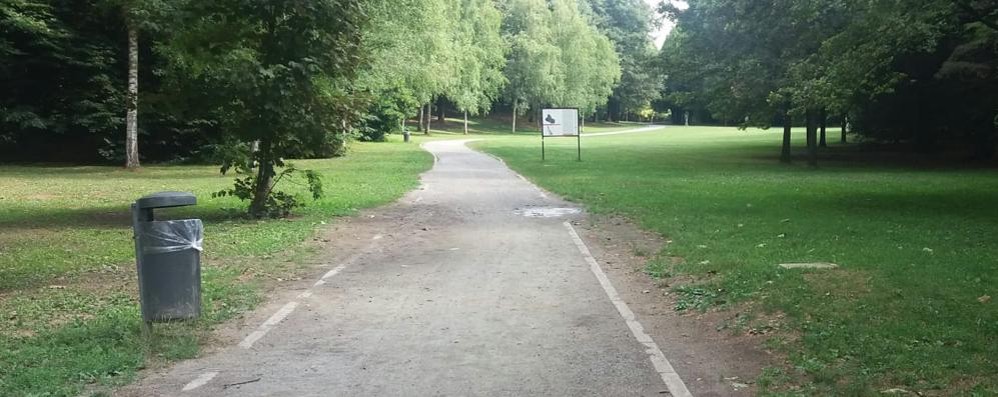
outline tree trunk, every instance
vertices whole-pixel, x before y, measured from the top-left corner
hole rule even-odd
[[[464,135],[468,135],[468,112],[466,111],[464,111]]]
[[[847,141],[847,134],[848,120],[847,116],[843,115],[842,117],[841,124],[841,143],[846,145]]]
[[[438,106],[439,116],[438,121],[443,125],[445,122],[445,110],[443,104],[443,99],[438,100]]]
[[[822,108],[819,113],[820,137],[819,142],[819,146],[824,148],[827,147],[826,135],[827,119],[827,113],[826,109]]]
[[[513,104],[512,125],[512,133],[515,134],[516,132],[517,115],[518,109],[518,103],[517,99],[514,99]]]
[[[271,157],[271,151],[272,145],[269,138],[263,138],[260,144],[260,151],[256,154],[258,162],[258,167],[253,199],[250,206],[250,215],[259,218],[267,216],[267,200],[270,194],[272,185],[274,175],[275,177],[273,160]]]
[[[808,164],[812,167],[817,167],[817,158],[818,150],[817,133],[816,112],[808,108],[806,117],[807,135],[808,157]]]
[[[431,103],[427,104],[426,115],[426,124],[425,135],[430,135],[431,128],[432,122],[432,100]]]
[[[992,159],[998,151],[998,137],[996,137],[994,122],[993,123],[994,117],[987,119],[986,125],[981,125],[979,131],[975,134],[975,159],[983,161]]]
[[[419,111],[419,115],[417,131],[422,132],[424,127],[424,117],[425,105],[420,105]]]
[[[792,117],[788,111],[785,111],[784,117],[783,140],[780,161],[784,163],[790,163],[791,161],[792,126]]]
[[[127,27],[128,43],[128,85],[126,99],[126,169],[137,169],[140,165],[138,146],[137,117],[138,115],[138,34],[137,30],[133,24],[129,22]]]

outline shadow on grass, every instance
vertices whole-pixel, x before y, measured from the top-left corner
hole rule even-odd
[[[131,228],[131,213],[129,207],[93,207],[74,209],[44,209],[0,215],[0,232],[14,232],[25,229],[64,229],[68,228],[91,229],[106,229]],[[207,223],[217,223],[228,221],[249,220],[243,209],[209,208],[201,208],[194,207],[179,209],[164,209],[155,212],[157,220],[184,219],[198,218]]]
[[[862,144],[836,144],[819,149],[818,166],[860,170],[866,172],[873,168],[898,171],[909,170],[925,171],[930,170],[998,170],[998,159],[986,160],[973,159],[966,150],[952,150],[930,154],[918,153],[907,147],[900,145]],[[771,153],[754,153],[748,157],[754,160],[762,161],[769,160],[774,162],[779,160],[780,146],[773,146]],[[806,146],[793,146],[792,151],[792,161],[797,164],[806,164],[808,159]]]

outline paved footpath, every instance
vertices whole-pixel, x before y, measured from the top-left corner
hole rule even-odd
[[[352,257],[327,265],[329,271],[268,307],[258,322],[241,331],[241,342],[198,359],[186,361],[140,382],[131,392],[144,395],[206,396],[587,396],[689,396],[688,391],[656,344],[674,343],[648,337],[575,233],[569,221],[582,217],[572,205],[543,193],[492,157],[470,150],[461,141],[437,141],[424,145],[438,159],[434,168],[423,176],[423,188],[411,193],[389,212],[403,215]]]

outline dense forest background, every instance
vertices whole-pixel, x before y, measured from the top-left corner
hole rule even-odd
[[[0,157],[4,161],[125,163],[130,70],[137,72],[137,150],[142,161],[220,161],[258,137],[236,131],[228,101],[247,101],[237,82],[271,77],[262,59],[254,60],[259,68],[240,76],[221,76],[221,68],[240,69],[236,56],[263,55],[266,38],[256,36],[267,23],[268,7],[247,1],[222,1],[211,8],[194,2],[155,0],[3,0],[0,5]],[[345,37],[326,44],[356,43],[350,54],[338,54],[346,65],[335,72],[311,70],[307,79],[335,100],[323,131],[295,137],[301,142],[280,155],[290,157],[327,157],[341,154],[344,140],[356,138],[376,141],[401,129],[403,119],[451,113],[478,115],[490,112],[495,104],[505,111],[522,115],[543,104],[578,106],[590,114],[613,112],[612,117],[646,108],[659,94],[663,76],[651,61],[657,53],[649,37],[657,15],[641,0],[503,0],[373,0],[330,3],[345,9],[356,7],[356,31],[337,23],[342,17],[319,22],[314,31],[332,31]],[[137,62],[129,63],[129,50],[134,42]],[[289,21],[296,10],[280,10]],[[241,19],[240,29],[224,18]],[[337,52],[310,44],[314,51]]]
[[[790,127],[807,126],[811,159],[829,139],[824,132],[829,125],[854,134],[867,141],[900,144],[915,153],[931,153],[955,147],[980,160],[995,154],[998,105],[998,4],[995,0],[831,1],[805,0],[698,0],[664,3],[655,11],[641,0],[400,0],[292,2],[278,6],[235,0],[216,1],[209,7],[189,0],[1,0],[0,9],[0,157],[4,161],[138,163],[176,161],[223,162],[271,140],[260,129],[269,129],[281,143],[273,158],[338,156],[349,139],[379,140],[404,128],[407,119],[412,129],[424,130],[437,116],[528,115],[542,105],[577,107],[594,120],[629,120],[651,113],[670,117],[671,123],[785,128],[783,159],[789,161]],[[661,50],[656,49],[649,36],[664,17],[678,24]],[[337,7],[345,11],[292,28],[301,20]],[[277,105],[282,108],[265,120],[248,116]],[[327,34],[327,40],[311,40],[318,33]]]
[[[789,161],[789,126],[807,126],[811,161],[815,161],[816,148],[826,144],[825,127],[828,123],[849,130],[872,142],[900,143],[917,153],[932,153],[956,147],[978,159],[994,157],[998,102],[998,2],[991,0],[921,0],[899,1],[844,0],[826,1],[788,0],[757,1],[745,0],[697,0],[684,4],[665,4],[662,10],[678,23],[661,52],[658,63],[668,74],[663,97],[656,105],[661,109],[671,109],[674,123],[706,123],[763,127],[785,125],[784,160]]]

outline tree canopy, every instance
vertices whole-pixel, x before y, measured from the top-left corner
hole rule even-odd
[[[667,3],[661,10],[676,20],[678,26],[661,53],[659,64],[668,76],[662,104],[672,108],[674,114],[692,112],[703,121],[767,127],[780,119],[789,125],[795,118],[808,124],[824,124],[827,114],[854,127],[856,133],[875,139],[911,141],[917,149],[932,150],[940,140],[968,142],[976,147],[981,158],[994,153],[995,115],[998,110],[995,95],[974,89],[978,87],[993,87],[998,77],[994,70],[995,49],[986,45],[996,37],[994,2],[984,1],[921,0],[901,2],[857,0],[828,1],[806,0],[692,0],[686,10]],[[971,91],[978,95],[960,95]]]
[[[651,40],[651,31],[659,25],[656,13],[644,0],[586,0],[598,29],[611,40],[620,59],[621,69],[621,79],[614,89],[607,106],[607,116],[618,119],[629,113],[634,113],[650,105],[659,98],[662,90],[663,77],[655,62],[658,52]]]
[[[275,181],[283,178],[287,159],[344,155],[346,142],[355,138],[377,141],[404,129],[406,120],[435,100],[443,100],[469,115],[489,113],[497,100],[511,102],[519,113],[542,106],[578,107],[589,116],[605,107],[610,96],[632,112],[646,105],[659,92],[655,70],[647,67],[653,51],[648,36],[653,17],[648,7],[638,0],[330,0],[270,3],[245,0],[198,1],[128,0],[89,0],[78,2],[43,0],[4,0],[0,5],[0,155],[9,160],[111,162],[137,167],[140,161],[211,161],[242,173],[235,189],[223,192],[252,200],[251,212],[258,216],[284,213],[297,202],[288,196],[274,203]]]
[[[578,107],[585,114],[591,114],[606,103],[614,87],[620,80],[620,60],[609,38],[593,27],[593,16],[583,11],[581,3],[571,0],[508,0],[503,3],[505,17],[502,26],[503,36],[510,49],[506,61],[506,75],[509,81],[505,96],[514,103],[515,113],[542,106]]]

